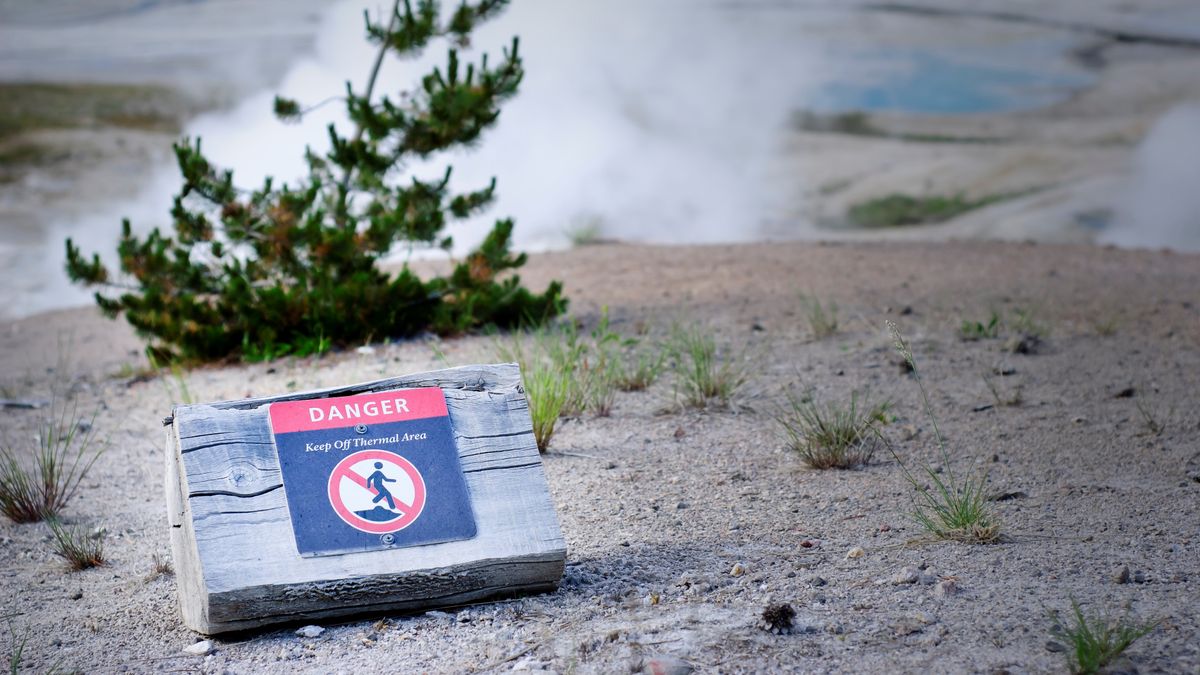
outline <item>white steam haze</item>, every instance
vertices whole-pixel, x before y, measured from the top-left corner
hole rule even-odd
[[[451,186],[459,191],[481,188],[496,176],[498,200],[477,219],[448,227],[460,252],[478,243],[497,218],[514,217],[516,247],[533,250],[565,245],[572,229],[598,225],[601,236],[655,242],[715,242],[753,239],[772,204],[768,166],[789,112],[803,101],[796,12],[776,10],[778,22],[755,16],[755,39],[745,40],[738,15],[720,7],[666,2],[585,3],[521,0],[478,28],[464,57],[476,63],[485,50],[494,63],[517,34],[527,74],[516,97],[504,104],[499,121],[474,147],[434,155],[428,164],[405,167],[413,174],[428,179],[439,177],[447,164],[454,165]],[[265,176],[290,182],[304,175],[303,146],[322,152],[328,147],[326,126],[333,121],[344,136],[353,133],[341,101],[332,101],[306,115],[301,124],[283,124],[272,115],[272,97],[277,93],[308,105],[343,94],[347,76],[361,93],[377,48],[365,41],[361,3],[350,0],[330,9],[317,36],[314,53],[293,64],[278,86],[250,96],[228,111],[202,115],[187,125],[185,135],[202,138],[205,155],[218,166],[233,169],[239,187],[257,188]],[[70,227],[87,251],[110,249],[121,216],[129,215],[137,231],[165,223],[171,195],[179,189],[176,168],[165,167],[138,199],[91,218],[96,227]],[[436,42],[417,60],[386,59],[376,89],[377,94],[413,89],[432,66],[446,63],[446,43]]]
[[[1100,241],[1125,246],[1154,246],[1169,247],[1184,251],[1200,251],[1200,102],[1193,102],[1175,107],[1157,121],[1138,149],[1135,159],[1135,172],[1127,194],[1120,205],[1113,226],[1101,234]]]

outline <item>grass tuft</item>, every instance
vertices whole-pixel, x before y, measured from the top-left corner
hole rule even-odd
[[[507,341],[496,340],[495,349],[500,358],[518,363],[522,371],[538,449],[545,452],[553,435],[559,416],[578,415],[588,410],[598,416],[609,416],[613,408],[618,390],[629,375],[625,363],[626,350],[634,346],[636,341],[622,336],[612,329],[606,307],[596,327],[588,335],[581,335],[577,324],[572,320],[550,327],[542,327],[527,335],[515,334]],[[661,367],[661,359],[651,372],[638,375],[648,383],[652,381]],[[527,344],[526,337],[531,338],[532,344]]]
[[[685,326],[675,325],[665,347],[675,366],[675,399],[688,407],[703,408],[715,404],[729,406],[736,392],[750,379],[746,367],[740,360],[719,354],[714,336],[697,325]]]
[[[665,367],[665,354],[662,350],[652,349],[641,349],[633,352],[628,360],[616,360],[614,376],[616,386],[623,391],[643,391],[647,389],[659,378]]]
[[[1055,612],[1050,615],[1058,624],[1053,632],[1057,638],[1067,643],[1066,657],[1072,672],[1082,674],[1098,673],[1123,653],[1132,643],[1151,632],[1158,625],[1157,621],[1141,623],[1128,623],[1124,617],[1116,619],[1086,616],[1077,601],[1072,599],[1071,626],[1064,626]]]
[[[152,578],[172,576],[174,573],[173,565],[170,556],[155,552],[152,556],[152,571],[150,577]]]
[[[76,527],[68,528],[62,525],[56,520],[49,520],[48,523],[54,536],[54,553],[66,560],[71,570],[78,571],[102,565],[106,562],[103,552],[103,535],[91,536],[83,529]]]
[[[1134,402],[1143,426],[1146,435],[1155,436],[1161,436],[1165,431],[1167,427],[1167,416],[1160,414],[1160,412],[1140,398],[1136,398]]]
[[[945,477],[926,462],[919,467],[920,479],[914,474],[889,445],[889,450],[903,470],[905,477],[915,490],[913,518],[920,527],[938,539],[975,543],[994,543],[1000,539],[1000,523],[992,511],[986,488],[986,476],[959,478],[953,472],[946,443],[939,427],[918,369],[909,346],[893,322],[888,320],[887,324],[897,351],[909,365],[920,390],[924,411],[930,420],[941,456]]]
[[[833,403],[820,405],[810,397],[801,399],[788,396],[790,410],[786,410],[777,415],[776,420],[786,435],[788,448],[796,453],[810,467],[816,469],[849,469],[868,464],[873,456],[878,439],[877,426],[886,422],[887,402],[874,405],[859,406],[857,393],[852,393],[848,405]]]
[[[76,493],[81,482],[104,450],[103,446],[96,447],[93,424],[95,416],[85,420],[79,412],[77,402],[73,401],[60,407],[56,402],[51,405],[49,416],[41,425],[37,437],[37,447],[32,460],[32,468],[28,468],[15,451],[6,445],[0,447],[0,512],[15,522],[27,523],[53,519],[59,516]]]
[[[1007,318],[993,309],[985,321],[977,321],[965,319],[960,322],[959,333],[961,339],[968,341],[999,338],[1003,333],[1009,333],[1022,340],[1035,342],[1046,338],[1050,333],[1050,327],[1039,319],[1033,311],[1016,307]]]
[[[816,339],[824,339],[837,333],[839,325],[838,320],[838,307],[835,301],[831,301],[824,307],[817,297],[802,295],[801,299],[804,305],[804,314],[812,333]]]
[[[959,335],[963,340],[972,341],[984,339],[993,339],[999,337],[1001,328],[1001,320],[1000,316],[997,312],[992,311],[989,318],[985,321],[962,320],[959,329]]]
[[[1090,321],[1090,325],[1095,334],[1102,337],[1110,337],[1117,333],[1120,326],[1120,320],[1115,316],[1107,316],[1094,318]]]
[[[994,400],[997,407],[1019,407],[1023,402],[1023,393],[1020,384],[1015,385],[1007,389],[1002,388],[991,375],[986,373],[982,375],[983,380]]]

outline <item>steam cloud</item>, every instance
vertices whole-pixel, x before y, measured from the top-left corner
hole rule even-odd
[[[1128,193],[1119,208],[1113,226],[1101,234],[1100,241],[1125,246],[1163,246],[1185,251],[1200,251],[1200,154],[1200,101],[1177,106],[1164,115],[1154,126],[1139,147],[1134,162],[1134,174]]]
[[[522,0],[474,34],[470,59],[487,50],[494,57],[518,34],[528,73],[518,96],[504,107],[498,126],[486,133],[477,147],[437,157],[429,164],[407,167],[414,174],[428,179],[440,175],[446,162],[454,165],[452,184],[459,191],[480,187],[497,176],[499,201],[478,220],[454,226],[452,233],[460,247],[476,244],[496,217],[515,217],[517,246],[536,249],[564,245],[571,229],[596,226],[603,236],[657,242],[708,242],[752,239],[772,205],[769,164],[787,115],[801,100],[797,32],[786,24],[754,15],[754,39],[745,36],[745,18],[727,9],[663,2],[567,3],[550,0]],[[240,184],[254,187],[265,175],[293,179],[304,174],[299,149],[307,144],[319,151],[327,147],[325,128],[331,121],[348,130],[338,101],[319,109],[298,125],[282,125],[270,114],[272,92],[261,92],[227,112],[203,116],[188,126],[187,134],[203,136],[206,153],[217,163],[234,169]],[[308,104],[342,93],[347,72],[354,74],[360,91],[375,49],[364,42],[360,3],[347,1],[329,12],[314,55],[294,65],[277,90]],[[445,62],[445,51],[436,45],[416,61],[387,60],[376,91],[393,92],[411,88],[431,66]],[[780,12],[780,17],[796,23],[795,12]]]

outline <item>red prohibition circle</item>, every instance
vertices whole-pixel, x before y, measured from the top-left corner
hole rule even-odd
[[[332,470],[328,484],[328,498],[333,509],[342,520],[352,527],[361,531],[378,534],[397,532],[409,526],[420,516],[426,501],[426,488],[422,477],[416,467],[401,455],[381,450],[365,450],[351,454],[340,461]],[[400,515],[395,519],[383,522],[372,521],[361,517],[347,507],[341,495],[340,483],[343,478],[349,479],[364,489],[371,490],[366,484],[366,480],[350,468],[361,461],[380,460],[388,462],[398,467],[405,472],[412,482],[414,489],[413,504],[404,504],[400,499],[395,499]]]

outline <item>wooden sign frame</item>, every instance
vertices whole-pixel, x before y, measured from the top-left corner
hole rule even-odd
[[[534,438],[527,402],[516,363],[470,366],[409,375],[348,386],[269,397],[175,407],[166,433],[166,489],[172,547],[183,619],[189,628],[208,635],[276,624],[460,605],[505,596],[556,589],[564,571],[566,550]],[[432,386],[443,390],[478,530],[472,539],[419,546],[318,557],[301,557],[297,551],[266,408],[270,403]]]

